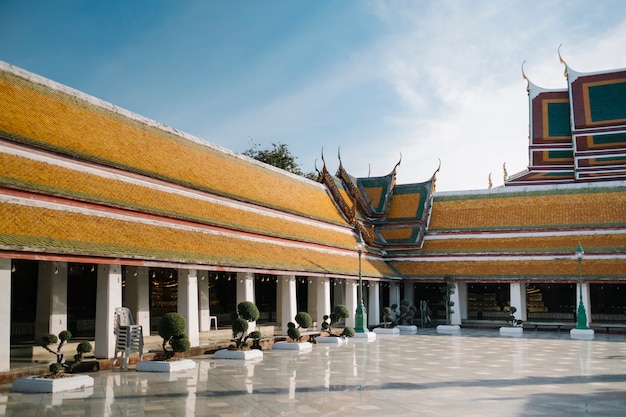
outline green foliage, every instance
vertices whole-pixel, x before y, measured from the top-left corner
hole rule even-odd
[[[186,352],[190,347],[190,342],[187,335],[185,334],[186,326],[186,321],[184,317],[178,313],[170,312],[161,317],[158,327],[158,333],[163,339],[162,347],[165,355],[165,360],[173,357],[176,352]],[[167,344],[171,347],[171,350],[167,348]]]
[[[270,149],[260,149],[260,144],[252,143],[251,147],[242,152],[242,154],[257,160],[300,176],[303,176],[316,181],[317,175],[314,173],[303,173],[298,163],[296,162],[297,158],[290,151],[286,144],[278,142],[279,143],[272,143]]]
[[[77,352],[81,355],[86,353],[90,353],[92,350],[93,349],[91,344],[89,342],[85,341],[82,341],[77,347]]]
[[[386,328],[390,328],[395,326],[395,323],[394,318],[392,314],[392,308],[390,307],[384,307],[383,310],[382,316],[383,326]],[[395,303],[394,305],[391,306],[395,306]]]
[[[58,340],[57,336],[53,334],[46,334],[41,337],[41,341],[40,343],[42,347],[46,347],[52,344],[57,344]]]
[[[416,316],[417,308],[411,304],[408,300],[405,299],[400,302],[400,305],[393,304],[391,307],[396,317],[397,324],[404,325],[412,324],[412,319]]]
[[[324,331],[328,332],[330,336],[335,336],[332,331],[332,326],[338,322],[346,318],[351,317],[348,309],[345,305],[339,304],[333,308],[333,312],[329,315],[323,315],[323,321],[321,326]]]
[[[300,328],[306,328],[304,329],[311,327],[313,322],[312,318],[308,312],[298,312],[295,317],[295,320],[297,324],[298,324]]]
[[[62,342],[66,342],[71,339],[72,335],[70,331],[66,330],[59,332],[59,340]]]
[[[254,322],[260,317],[260,313],[257,307],[253,302],[245,301],[238,304],[236,313],[233,315],[235,316],[232,322],[233,337],[233,341],[237,350],[243,349],[247,347],[247,339],[253,339],[258,334],[257,341],[262,336],[257,332],[251,332],[251,334],[247,334],[249,327],[249,322]]]
[[[297,328],[295,323],[289,321],[288,325],[287,336],[295,342],[300,342],[302,337],[298,328]]]
[[[342,336],[349,337],[353,337],[355,334],[355,330],[351,327],[345,327],[342,333]]]
[[[511,326],[514,327],[521,327],[523,323],[523,320],[517,319],[514,314],[515,314],[517,310],[515,306],[511,306],[507,309],[509,310],[509,315],[506,319],[506,323]]]
[[[49,366],[49,372],[55,375],[59,373],[60,373],[63,368],[62,364],[55,362],[56,363],[51,363]]]
[[[454,302],[450,299],[455,292],[454,277],[448,275],[444,277],[445,285],[441,289],[443,297],[441,304],[444,306],[446,314],[446,322],[449,326],[451,323],[451,316],[454,312],[453,308]]]
[[[260,313],[256,305],[249,301],[244,301],[239,303],[237,309],[238,316],[250,322],[253,322],[259,319]]]

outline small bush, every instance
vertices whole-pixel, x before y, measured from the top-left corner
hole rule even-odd
[[[299,330],[293,322],[289,322],[288,325],[287,335],[295,342],[300,342],[301,340],[301,335]]]
[[[306,328],[304,329],[311,327],[313,322],[312,318],[308,312],[298,312],[295,317],[295,320],[297,324],[298,324],[300,328]]]
[[[158,333],[163,339],[162,347],[165,354],[165,360],[173,357],[176,352],[186,352],[190,347],[190,342],[187,335],[185,334],[186,326],[186,321],[184,317],[178,313],[172,312],[166,314],[159,320]],[[169,343],[171,350],[166,347]]]
[[[245,301],[238,304],[237,310],[239,317],[243,318],[249,322],[253,322],[259,319],[260,313],[256,305],[249,301]]]
[[[50,364],[49,369],[50,373],[54,374],[55,375],[59,373],[60,373],[63,368],[62,364],[61,364],[57,362]]]

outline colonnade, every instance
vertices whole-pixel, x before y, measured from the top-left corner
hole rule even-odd
[[[97,358],[113,358],[115,349],[114,318],[115,308],[122,306],[122,293],[124,290],[124,303],[132,312],[135,322],[147,329],[151,328],[149,268],[144,266],[124,266],[117,264],[94,265],[97,278],[94,353]],[[35,332],[36,341],[43,334],[51,333],[56,334],[68,328],[68,264],[64,262],[39,261],[38,266],[36,311]],[[200,332],[210,331],[209,276],[208,271],[192,269],[178,269],[177,312],[186,318],[187,331],[192,347],[200,345]],[[307,306],[314,321],[321,325],[324,315],[330,314],[333,305],[344,304],[354,313],[357,306],[357,280],[335,280],[334,300],[331,300],[331,279],[326,277],[309,277]],[[297,312],[296,275],[282,275],[277,277],[276,313],[284,334],[287,330],[287,323],[293,320]],[[0,284],[5,289],[0,296],[0,311],[8,318],[11,312],[11,259],[0,259]],[[236,305],[242,301],[255,301],[255,274],[250,272],[238,272],[235,282],[236,288]],[[10,370],[10,348],[11,320],[4,320],[0,325],[0,373]],[[378,325],[380,310],[379,303],[380,291],[380,282],[369,281],[369,325]],[[399,284],[393,283],[389,303],[399,303]],[[354,326],[354,314],[345,321],[347,326]],[[122,288],[122,272],[125,276],[125,289]]]

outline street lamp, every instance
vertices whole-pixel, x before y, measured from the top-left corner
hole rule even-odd
[[[366,333],[367,329],[366,326],[367,316],[365,307],[363,301],[362,274],[362,256],[363,246],[362,241],[359,235],[359,240],[356,248],[358,253],[359,265],[359,280],[358,295],[359,303],[356,310],[355,319],[355,333]]]
[[[583,298],[582,294],[583,290],[582,281],[582,263],[584,252],[582,247],[580,242],[576,250],[576,256],[578,261],[579,279],[579,302],[577,318],[577,324],[576,329],[588,329],[587,324],[587,319],[585,307],[583,302]]]

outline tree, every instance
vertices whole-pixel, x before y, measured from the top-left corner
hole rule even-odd
[[[270,149],[260,149],[260,144],[252,143],[251,147],[241,153],[246,156],[284,170],[313,180],[317,180],[317,176],[314,172],[304,173],[296,161],[297,157],[292,154],[286,144],[278,142],[279,143],[272,143]]]

